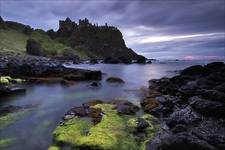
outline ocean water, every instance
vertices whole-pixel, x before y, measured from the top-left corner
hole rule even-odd
[[[180,73],[179,71],[189,66],[196,65],[203,65],[209,62],[207,61],[166,61],[162,62],[154,62],[151,64],[127,64],[129,65],[121,64],[99,64],[91,65],[87,64],[71,65],[66,65],[67,67],[88,69],[93,70],[100,70],[104,73],[103,78],[100,82],[102,87],[98,88],[90,88],[89,86],[91,82],[77,82],[72,86],[66,87],[59,84],[48,84],[28,85],[24,85],[27,89],[26,95],[21,95],[5,98],[1,105],[4,106],[12,105],[21,106],[29,104],[39,104],[36,108],[31,109],[18,118],[17,117],[16,121],[0,131],[0,140],[6,138],[11,138],[13,141],[11,145],[6,147],[0,147],[3,150],[46,150],[52,143],[52,133],[61,120],[63,115],[73,106],[79,106],[85,102],[96,99],[107,101],[114,99],[125,99],[139,105],[140,97],[139,89],[148,86],[148,80],[164,77],[171,77]],[[126,83],[122,85],[116,85],[107,83],[105,79],[111,76],[121,77]]]

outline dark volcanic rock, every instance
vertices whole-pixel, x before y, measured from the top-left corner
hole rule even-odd
[[[186,107],[186,108],[176,111],[172,114],[171,115],[167,120],[167,125],[168,123],[169,127],[173,127],[177,124],[192,125],[199,122],[200,120],[201,122],[201,120],[200,116],[193,111],[190,107]]]
[[[165,78],[149,81],[149,90],[145,99],[149,99],[157,101],[160,105],[148,111],[150,113],[161,118],[161,120],[167,124],[169,128],[165,128],[166,132],[163,131],[151,141],[149,141],[146,149],[153,150],[166,150],[183,149],[187,150],[202,149],[202,150],[209,149],[225,149],[225,100],[225,91],[224,87],[225,83],[225,64],[222,62],[216,62],[201,66],[194,66],[184,69],[181,74],[172,78]],[[144,110],[149,103],[150,102],[146,100],[141,103]],[[158,93],[156,94],[150,94],[152,93]]]
[[[94,88],[100,88],[102,86],[100,82],[92,82],[89,86],[89,87]]]
[[[220,101],[224,103],[225,103],[225,93],[223,92],[218,91],[214,90],[213,90],[200,89],[196,91],[195,94],[200,96],[206,99],[218,101]]]
[[[196,96],[189,98],[190,104],[195,110],[196,110],[205,115],[213,116],[224,117],[225,117],[225,105],[223,103],[214,101],[207,100],[200,98]]]
[[[189,134],[185,132],[180,132],[182,133],[172,134],[163,134],[157,137],[151,141],[147,144],[146,150],[176,150],[180,149],[185,150],[214,150],[215,148],[211,145],[206,142],[206,141],[200,139],[193,135]]]
[[[137,128],[138,130],[142,130],[150,126],[149,124],[145,119],[141,118],[137,118]]]
[[[205,69],[210,72],[214,73],[218,71],[219,70],[224,70],[225,68],[224,63],[222,62],[212,62],[214,63],[210,63],[205,66]]]
[[[29,77],[27,78],[34,77],[58,77],[62,78],[65,77],[65,79],[72,80],[79,80],[77,81],[84,80],[101,80],[102,75],[100,71],[95,71],[79,69],[69,68],[64,67],[60,61],[52,59],[52,60],[47,58],[41,57],[31,56],[21,57],[23,56],[12,57],[14,56],[11,56],[7,57],[3,57],[0,61],[0,72],[4,75],[19,77]]]
[[[181,73],[181,75],[203,75],[207,72],[206,71],[204,67],[200,65],[195,65],[197,66],[192,66],[183,70]]]
[[[143,56],[139,55],[137,59],[136,63],[145,64],[147,59]]]
[[[120,59],[110,57],[108,57],[104,59],[103,62],[107,64],[117,64],[122,62],[119,60]]]
[[[124,100],[114,100],[110,102],[110,104],[114,104],[115,105],[115,109],[116,109],[118,113],[123,114],[131,115],[137,113],[135,112],[139,111],[139,107],[128,101]]]
[[[117,77],[110,77],[106,79],[107,82],[114,83],[125,83],[123,80]]]
[[[44,53],[44,50],[41,45],[41,44],[32,39],[28,39],[27,42],[26,48],[26,52],[31,55],[38,56],[44,56],[43,51]]]
[[[76,49],[77,48],[81,49],[87,52],[91,55],[95,56],[99,56],[103,58],[109,57],[116,58],[123,56],[130,59],[136,59],[138,55],[131,49],[127,48],[125,43],[123,39],[122,33],[115,27],[106,25],[102,26],[100,26],[90,23],[88,19],[86,18],[82,20],[79,20],[79,23],[72,22],[70,18],[66,18],[66,20],[60,20],[59,25],[59,29],[57,32],[57,38],[61,39],[63,43],[69,43],[69,46]]]

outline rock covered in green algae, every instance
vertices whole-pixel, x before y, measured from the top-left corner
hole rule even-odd
[[[13,139],[9,138],[3,138],[5,139],[0,139],[0,148],[6,147],[11,145],[13,141]]]
[[[25,81],[25,80],[17,78],[12,78],[9,76],[1,76],[0,79],[0,84],[5,85],[15,84],[19,84]]]
[[[144,116],[141,118],[149,120],[145,120],[152,125],[143,130],[147,136],[140,140],[139,138],[128,125],[129,124],[128,120],[132,119],[132,116],[124,115],[119,115],[117,111],[113,109],[115,106],[111,104],[97,104],[92,108],[100,108],[104,114],[101,120],[102,121],[95,125],[81,118],[74,118],[63,123],[64,124],[57,127],[53,134],[54,136],[55,146],[49,148],[49,150],[53,150],[62,148],[62,145],[69,147],[73,149],[91,149],[96,150],[94,149],[103,150],[141,150],[145,148],[145,141],[148,140],[157,132],[158,128],[150,123],[152,116],[148,115],[148,117]]]
[[[5,114],[7,115],[0,116],[0,130],[11,124],[16,121],[16,120],[24,115],[26,115],[24,114],[28,111],[27,110],[23,110],[23,109],[17,112],[12,112]]]

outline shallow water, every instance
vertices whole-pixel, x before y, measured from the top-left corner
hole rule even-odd
[[[4,99],[3,106],[12,105],[16,105],[20,106],[28,104],[39,104],[37,108],[34,108],[25,113],[22,117],[18,118],[13,124],[11,124],[2,130],[0,130],[0,139],[7,138],[13,138],[13,143],[9,146],[0,149],[7,150],[46,150],[51,145],[52,139],[52,132],[60,121],[63,114],[73,106],[78,106],[85,102],[95,99],[99,99],[107,101],[115,98],[120,99],[126,99],[138,105],[140,99],[138,89],[148,86],[148,80],[164,77],[170,77],[178,74],[178,71],[189,66],[208,63],[209,62],[191,61],[170,61],[165,62],[155,62],[152,64],[144,64],[146,65],[133,64],[128,65],[122,64],[98,64],[94,65],[84,64],[66,66],[68,67],[81,68],[95,70],[100,70],[105,74],[101,82],[102,86],[101,88],[95,89],[89,87],[90,82],[78,82],[74,85],[70,87],[66,87],[59,84],[49,84],[25,85],[27,89],[26,95],[20,95]],[[105,79],[110,76],[116,76],[121,78],[125,81],[125,85],[114,85],[106,83]]]

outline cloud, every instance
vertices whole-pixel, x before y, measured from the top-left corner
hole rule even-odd
[[[148,57],[163,58],[161,57],[172,58],[182,58],[193,55],[202,56],[219,56],[224,55],[225,27],[225,0],[141,0],[87,0],[35,0],[0,0],[0,14],[4,19],[18,21],[36,28],[41,28],[46,30],[51,28],[58,29],[58,20],[69,17],[73,20],[78,21],[78,19],[86,17],[92,22],[102,24],[106,22],[111,25],[117,26],[122,32],[127,45],[132,48],[137,52],[143,54]]]

